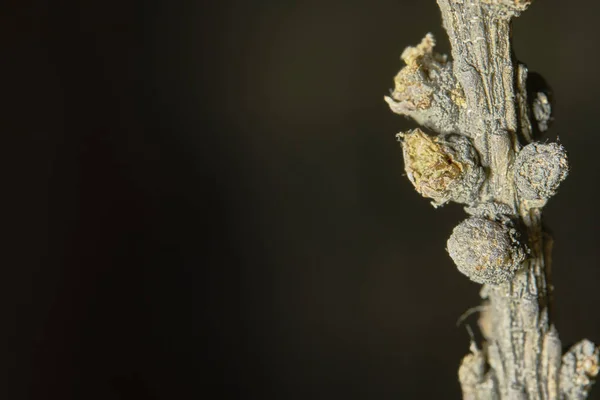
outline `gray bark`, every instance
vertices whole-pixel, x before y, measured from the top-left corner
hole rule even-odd
[[[435,207],[450,201],[462,203],[470,217],[456,228],[448,242],[448,251],[460,271],[474,281],[483,284],[481,295],[485,303],[478,323],[485,341],[479,346],[473,342],[470,353],[463,359],[458,373],[464,399],[474,400],[493,399],[585,399],[598,370],[598,347],[585,339],[562,355],[561,344],[551,319],[552,286],[550,282],[552,241],[542,225],[542,208],[569,172],[565,150],[556,143],[543,144],[535,142],[535,135],[546,129],[551,118],[548,98],[542,90],[531,95],[527,89],[528,68],[516,61],[511,48],[511,19],[527,8],[531,0],[437,0],[452,48],[452,61],[433,51],[434,39],[428,34],[419,46],[407,48],[401,57],[407,64],[395,77],[395,90],[385,98],[393,112],[410,117],[427,129],[427,133],[418,128],[398,135],[403,148],[407,175],[419,193],[431,199]]]

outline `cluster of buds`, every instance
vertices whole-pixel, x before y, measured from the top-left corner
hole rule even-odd
[[[494,203],[479,203],[481,189],[487,177],[485,170],[480,164],[478,154],[470,139],[457,134],[429,135],[418,128],[398,135],[403,151],[406,174],[415,188],[422,196],[432,199],[432,204],[437,207],[451,201],[467,205],[466,210],[475,215],[462,222],[456,227],[447,243],[447,250],[460,271],[475,282],[495,285],[511,280],[526,259],[526,246],[519,241],[519,234],[510,218],[499,213],[503,205]],[[530,143],[518,152],[512,169],[517,199],[531,207],[542,207],[556,192],[559,185],[568,175],[568,164],[565,148],[556,143]],[[506,214],[510,214],[510,207],[505,206]]]
[[[419,46],[406,48],[401,58],[408,64],[395,77],[395,87],[391,97],[385,97],[392,111],[412,118],[438,134],[429,134],[418,128],[397,135],[402,147],[406,174],[415,188],[422,196],[432,199],[432,206],[438,207],[451,201],[466,205],[466,211],[474,215],[457,225],[447,243],[447,250],[460,271],[475,282],[495,285],[511,280],[527,259],[527,246],[519,241],[520,235],[510,215],[517,212],[511,205],[496,202],[484,193],[490,173],[488,167],[482,164],[480,155],[471,137],[453,131],[459,118],[452,117],[465,112],[462,90],[452,77],[451,66],[446,57],[433,52],[434,39],[428,34]],[[513,180],[515,204],[524,204],[527,208],[542,207],[556,192],[560,183],[565,179],[568,173],[568,163],[565,149],[559,143],[543,143],[533,142],[518,150],[509,168],[509,173]],[[546,129],[551,117],[548,99],[539,93],[532,100],[533,116],[538,125],[540,132]],[[516,8],[526,7],[530,1],[512,1]]]

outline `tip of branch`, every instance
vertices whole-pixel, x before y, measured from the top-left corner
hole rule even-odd
[[[500,11],[508,11],[501,13],[510,17],[519,16],[521,12],[525,11],[531,4],[534,0],[481,0],[482,4],[487,4],[499,7],[505,9]]]

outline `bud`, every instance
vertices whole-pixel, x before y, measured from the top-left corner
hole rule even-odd
[[[394,78],[394,90],[384,98],[393,112],[413,118],[417,123],[440,133],[450,133],[458,130],[459,114],[467,111],[465,94],[453,71],[452,63],[447,60],[447,56],[434,52],[435,40],[432,34],[427,34],[418,46],[405,48],[401,58],[406,64]]]
[[[477,193],[485,178],[483,168],[479,165],[477,152],[467,137],[456,135],[449,135],[436,137],[428,135],[418,128],[406,133],[402,133],[398,135],[401,140],[404,155],[405,169],[408,177],[420,194],[434,200],[432,204],[437,207],[451,200],[461,203],[472,203],[477,197]]]
[[[536,200],[545,202],[555,194],[561,182],[567,177],[569,168],[566,151],[562,146],[556,143],[550,143],[546,144],[538,143],[531,143],[523,148],[517,155],[514,168],[514,178],[518,193],[523,199],[530,200]]]
[[[459,224],[453,231],[447,243],[447,250],[460,272],[475,282],[485,284],[499,284],[511,280],[526,257],[523,247],[517,239],[517,232],[502,223],[479,217],[471,217]]]
[[[598,347],[588,340],[584,340],[572,346],[564,355],[560,371],[560,386],[561,394],[567,399],[583,399],[587,398],[592,385],[600,370],[600,355]]]
[[[538,129],[540,132],[544,132],[548,130],[549,126],[552,121],[552,106],[551,101],[547,93],[541,92],[537,92],[532,102],[532,109],[534,118],[537,123]]]

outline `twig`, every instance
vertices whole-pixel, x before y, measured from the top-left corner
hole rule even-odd
[[[586,340],[576,344],[561,358],[561,344],[550,317],[552,294],[550,272],[552,240],[544,230],[542,222],[542,208],[568,174],[566,150],[557,143],[541,143],[534,141],[551,123],[551,106],[547,89],[527,86],[528,70],[514,58],[511,43],[511,19],[527,9],[532,0],[437,0],[452,48],[452,61],[434,51],[434,37],[429,33],[418,46],[407,48],[401,56],[407,65],[395,76],[395,89],[385,99],[394,113],[411,117],[433,134],[418,129],[398,134],[403,150],[407,175],[419,193],[431,199],[435,207],[452,201],[464,204],[469,217],[455,228],[447,244],[448,252],[460,271],[475,282],[483,284],[480,296],[485,300],[478,323],[485,341],[480,348],[473,342],[470,353],[462,361],[458,374],[465,400],[503,399],[535,400],[540,399],[585,399],[598,370],[599,352],[595,345]]]

